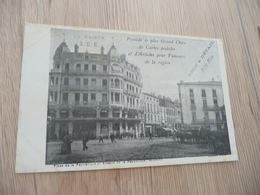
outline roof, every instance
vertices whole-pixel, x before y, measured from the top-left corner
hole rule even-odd
[[[177,85],[212,85],[216,86],[217,85],[221,86],[222,84],[222,82],[220,81],[205,81],[191,82],[184,82],[180,81],[182,82],[177,83]]]
[[[64,40],[56,50],[55,53],[54,58],[60,56],[61,53],[66,52],[70,52],[70,51],[65,41]]]

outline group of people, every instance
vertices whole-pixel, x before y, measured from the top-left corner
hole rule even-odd
[[[66,135],[63,137],[63,141],[61,147],[61,154],[70,154],[71,152],[71,143],[73,142],[70,135]],[[83,151],[87,150],[88,149],[87,142],[89,142],[89,138],[88,134],[85,134],[83,137],[82,141],[83,145]],[[110,136],[110,138],[112,143],[116,143],[115,138],[115,136],[113,132]],[[99,143],[104,143],[103,136],[102,132],[99,137]]]
[[[61,146],[61,154],[70,154],[71,152],[71,143],[73,142],[70,135],[65,135],[63,139],[63,142]],[[87,150],[89,147],[87,146],[87,142],[89,142],[89,138],[88,134],[85,134],[82,139],[83,147],[83,151]],[[115,137],[116,137],[114,133],[111,133],[109,137],[112,143],[117,143],[115,139]],[[104,143],[103,136],[103,135],[101,132],[99,138],[99,143]],[[152,134],[151,132],[149,135],[149,141],[153,141]],[[143,132],[140,135],[142,140],[143,138],[144,140],[144,134]]]

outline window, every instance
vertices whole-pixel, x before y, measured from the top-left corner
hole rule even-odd
[[[207,108],[207,100],[203,100],[203,108]]]
[[[55,84],[58,85],[59,81],[59,78],[57,76]]]
[[[193,89],[190,89],[190,97],[194,97],[194,94]]]
[[[50,85],[54,85],[54,77],[51,77],[50,81]]]
[[[92,65],[92,73],[96,73],[96,65]]]
[[[214,107],[218,107],[218,102],[215,98],[214,101]]]
[[[75,85],[79,86],[80,84],[80,78],[76,78],[75,83]]]
[[[79,93],[75,93],[75,103],[78,103],[80,100],[80,94]]]
[[[83,104],[86,105],[88,101],[88,93],[83,93]]]
[[[213,97],[217,97],[216,90],[214,89],[212,90],[213,96]]]
[[[107,94],[105,93],[103,94],[102,95],[102,102],[107,102]]]
[[[76,71],[79,72],[80,72],[81,68],[81,64],[77,64]]]
[[[107,72],[107,66],[105,65],[103,65],[103,72]]]
[[[96,79],[92,79],[91,81],[91,85],[94,86],[96,86]]]
[[[195,103],[194,99],[191,99],[191,105],[195,105]]]
[[[63,102],[68,102],[68,93],[63,93]]]
[[[205,121],[206,120],[210,119],[209,118],[209,113],[208,112],[204,112]]]
[[[54,101],[57,101],[57,91],[55,91]]]
[[[70,64],[66,63],[68,64],[65,64],[65,72],[69,72]]]
[[[96,100],[96,94],[95,93],[91,93],[91,100],[94,101]]]
[[[205,90],[202,90],[202,97],[206,97],[206,93]]]
[[[115,93],[115,101],[118,102],[119,102],[119,98],[120,94],[119,93]]]
[[[53,102],[53,92],[52,91],[50,92],[49,101],[52,102]]]
[[[56,66],[57,70],[58,69],[60,68],[60,64],[58,63]]]
[[[107,79],[103,79],[102,84],[102,86],[107,86]]]
[[[115,79],[115,86],[118,87],[119,87],[119,79]]]
[[[85,64],[84,67],[84,71],[87,72],[88,70],[88,64]]]
[[[113,103],[113,93],[111,93],[111,100]]]
[[[84,78],[84,85],[88,85],[88,78]]]
[[[136,86],[136,93],[138,93],[138,88]]]
[[[215,112],[216,120],[218,123],[220,120],[220,116],[219,112]]]
[[[64,85],[69,85],[69,78],[64,78]]]
[[[192,112],[192,121],[195,122],[196,120],[196,113],[194,112]]]

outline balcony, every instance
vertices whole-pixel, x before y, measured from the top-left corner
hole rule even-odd
[[[108,89],[108,87],[106,86],[88,85],[63,85],[61,88],[62,91],[78,90],[84,91],[91,90],[107,91]]]
[[[58,90],[59,86],[60,85],[49,85],[49,90]]]
[[[203,111],[220,111],[221,109],[222,108],[217,105],[213,105],[215,106],[203,106]]]
[[[140,96],[140,94],[135,92],[131,90],[124,89],[124,93],[126,93],[134,96],[139,98]]]
[[[221,119],[196,119],[192,121],[194,125],[195,124],[214,124],[219,123],[223,123],[225,122]]]
[[[64,74],[75,75],[108,75],[108,71],[98,70],[75,70],[69,69],[71,70],[64,70],[60,71]]]
[[[91,100],[93,101],[83,101],[85,102],[80,101],[76,101],[72,103],[71,104],[75,106],[82,106],[80,107],[84,106],[82,107],[87,106],[95,106],[99,104],[99,102],[95,100]]]
[[[111,85],[111,89],[121,89],[120,86],[121,85]]]
[[[107,101],[103,101],[98,103],[100,104],[98,105],[109,105],[109,102]]]
[[[131,78],[125,75],[123,75],[124,79],[125,79],[130,82],[136,84],[140,86],[143,86],[142,82]]]

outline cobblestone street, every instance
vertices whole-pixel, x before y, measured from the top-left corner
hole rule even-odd
[[[190,157],[201,156],[210,156],[214,154],[210,152],[207,144],[203,144],[192,142],[188,142],[184,143],[176,142],[169,138],[153,138],[153,141],[149,141],[147,137],[143,140],[138,139],[130,139],[116,140],[117,143],[112,144],[110,140],[104,138],[104,143],[98,143],[98,140],[90,140],[87,145],[89,147],[87,150],[83,151],[82,141],[75,141],[71,144],[72,152],[71,154],[63,155],[60,154],[61,146],[62,142],[51,142],[47,144],[47,164],[72,163],[79,163],[102,162],[114,161],[137,160],[153,159],[172,158]]]

